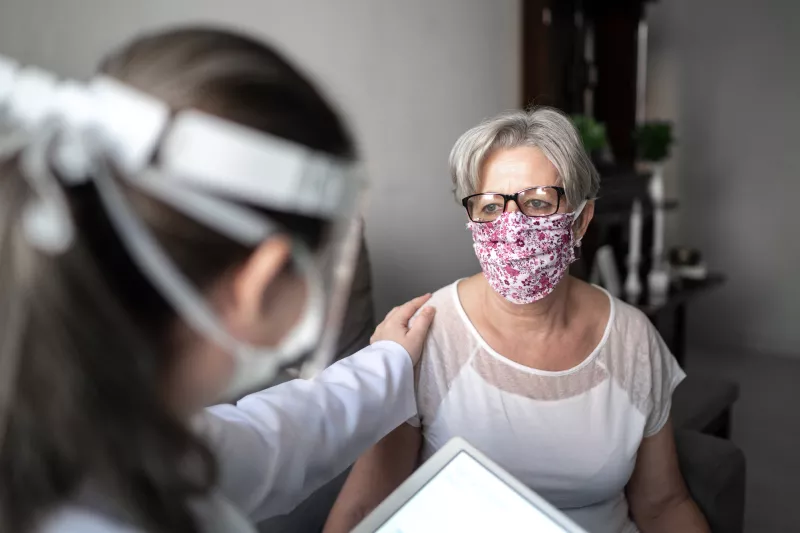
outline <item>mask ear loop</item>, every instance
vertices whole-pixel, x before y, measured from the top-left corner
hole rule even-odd
[[[573,213],[573,220],[571,230],[574,234],[574,225],[579,219],[585,207],[589,200],[583,200],[578,206]],[[576,260],[581,259],[582,255],[582,237],[575,240],[573,248],[574,255]]]
[[[23,230],[29,243],[40,251],[52,255],[64,253],[71,245],[75,237],[75,230],[66,196],[58,180],[51,171],[48,159],[48,151],[58,131],[51,123],[39,134],[35,135],[30,146],[22,151],[20,157],[20,172],[36,197],[25,206],[22,215]]]

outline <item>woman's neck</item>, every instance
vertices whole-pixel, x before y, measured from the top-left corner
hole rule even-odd
[[[540,300],[529,304],[516,304],[509,301],[492,289],[483,276],[481,276],[480,300],[483,311],[484,319],[493,327],[507,335],[524,334],[548,335],[552,332],[565,329],[570,322],[570,296],[573,282],[572,278],[568,276],[558,283],[552,293]]]

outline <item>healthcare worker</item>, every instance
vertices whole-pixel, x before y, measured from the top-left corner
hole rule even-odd
[[[287,512],[354,461],[362,452],[416,412],[412,371],[433,313],[424,311],[410,329],[408,321],[427,298],[420,298],[393,311],[376,331],[372,346],[327,368],[310,380],[294,380],[263,391],[282,370],[312,377],[329,362],[358,244],[362,182],[352,142],[338,116],[303,76],[269,47],[225,31],[189,29],[152,35],[135,41],[105,61],[100,74],[88,84],[60,82],[45,72],[0,60],[0,484],[0,531],[17,533],[112,532],[250,532],[255,521]],[[260,390],[236,403],[202,408]]]

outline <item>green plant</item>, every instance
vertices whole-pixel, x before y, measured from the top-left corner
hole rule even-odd
[[[647,122],[637,127],[634,133],[634,139],[636,146],[638,158],[643,161],[660,162],[667,158],[671,147],[674,142],[674,138],[672,132],[672,123],[664,121]]]
[[[584,147],[588,154],[593,154],[605,148],[607,144],[606,129],[604,124],[598,122],[591,117],[583,115],[573,115],[571,118],[583,142]]]

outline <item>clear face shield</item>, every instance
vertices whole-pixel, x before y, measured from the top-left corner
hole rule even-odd
[[[365,185],[359,166],[193,109],[173,114],[164,103],[112,79],[100,77],[87,86],[60,83],[36,70],[13,70],[0,60],[0,109],[17,129],[29,134],[24,150],[35,163],[25,173],[38,197],[24,223],[27,237],[46,253],[59,253],[67,249],[75,234],[63,197],[64,187],[92,180],[111,222],[133,261],[189,327],[224,349],[234,358],[233,378],[221,400],[234,400],[246,393],[265,388],[286,372],[293,376],[312,377],[330,363],[335,353],[361,239],[361,217]],[[228,331],[203,292],[182,273],[130,205],[119,184],[120,180],[230,239],[253,249],[277,234],[292,236],[292,228],[283,228],[260,209],[321,219],[325,227],[322,241],[314,250],[297,237],[292,240],[292,263],[295,273],[303,280],[305,298],[299,318],[275,346],[255,346],[239,340]]]

